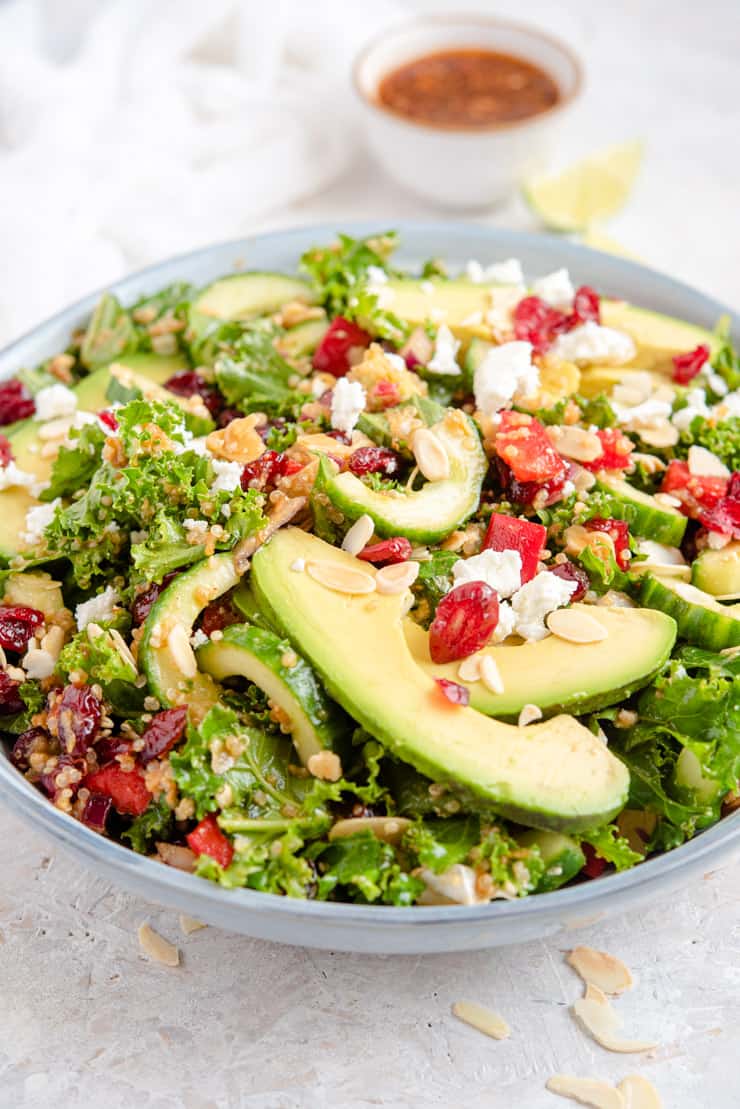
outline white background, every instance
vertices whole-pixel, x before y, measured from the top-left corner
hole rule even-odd
[[[471,955],[372,959],[288,949],[208,930],[181,938],[175,916],[122,894],[78,867],[0,812],[0,1107],[219,1109],[230,1107],[489,1107],[540,1109],[564,1104],[543,1089],[547,1075],[559,1071],[616,1079],[638,1069],[657,1083],[668,1109],[729,1109],[737,1104],[740,1007],[740,871],[728,867],[648,910],[577,933],[577,939],[622,955],[638,977],[637,987],[620,1003],[630,1036],[656,1037],[662,1045],[653,1058],[610,1055],[584,1037],[566,1011],[580,987],[562,959],[567,940]],[[94,12],[94,0],[46,0],[20,15],[0,2],[0,332],[5,341],[70,299],[142,262],[213,239],[298,222],[376,217],[383,228],[397,218],[439,215],[387,182],[365,158],[345,79],[347,54],[398,5],[341,3],[148,4],[147,34],[136,39],[143,9],[136,0],[119,5],[88,51],[79,53],[77,19]],[[692,5],[661,0],[572,0],[562,4],[489,5],[566,33],[587,56],[589,86],[562,148],[563,161],[615,141],[641,136],[647,143],[646,167],[630,206],[610,231],[644,259],[736,306],[740,300],[740,8],[735,0],[710,0]],[[450,1004],[465,996],[504,1013],[514,1032],[507,1043],[493,1043],[450,1018]],[[183,966],[172,971],[149,964],[139,955],[135,928],[146,918],[182,947]],[[516,202],[481,218],[510,226],[533,226],[525,210]],[[181,27],[191,29],[190,52],[216,68],[188,70],[175,48]],[[40,54],[39,41],[73,62],[61,71]],[[210,22],[241,16],[221,38]],[[164,78],[148,98],[147,83],[160,68]],[[208,188],[203,189],[204,147],[210,152]]]

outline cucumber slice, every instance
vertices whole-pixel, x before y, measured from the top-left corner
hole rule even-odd
[[[679,796],[682,800],[687,800],[690,804],[711,805],[716,801],[721,790],[721,785],[714,779],[707,777],[703,772],[700,761],[695,752],[688,747],[684,747],[678,757],[673,773],[674,785]]]
[[[605,474],[598,477],[597,486],[601,491],[612,496],[621,512],[621,517],[627,520],[633,534],[654,540],[669,546],[679,546],[683,538],[687,524],[687,518],[674,508],[662,504],[649,494],[636,489],[623,479]]]
[[[692,583],[698,588],[714,596],[735,596],[740,594],[740,542],[734,541],[717,551],[710,548],[703,550],[692,565]]]
[[[518,842],[525,848],[537,847],[546,867],[545,871],[533,892],[539,893],[552,891],[565,884],[577,875],[586,863],[585,855],[577,841],[561,833],[550,831],[530,830],[517,836]]]
[[[237,675],[242,676],[263,690],[273,704],[283,711],[299,758],[305,766],[311,757],[326,749],[335,749],[346,731],[346,719],[338,706],[328,698],[312,667],[296,653],[289,641],[264,628],[243,624],[224,629],[223,638],[216,642],[211,641],[198,650],[197,659],[200,667],[218,681]]]
[[[150,689],[164,707],[187,704],[194,719],[199,721],[218,699],[218,690],[210,676],[197,671],[195,657],[189,642],[195,621],[204,607],[236,585],[240,581],[230,553],[211,556],[175,578],[157,599],[145,621],[139,648],[139,663],[148,680]]]
[[[723,606],[709,594],[686,582],[648,574],[643,581],[640,595],[642,604],[662,611],[672,616],[678,625],[679,636],[692,643],[710,650],[719,650],[740,644],[740,605]]]

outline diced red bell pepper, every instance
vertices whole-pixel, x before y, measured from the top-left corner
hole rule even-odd
[[[614,545],[616,562],[620,569],[624,570],[628,568],[630,559],[629,542],[629,527],[626,521],[608,518],[595,517],[585,522],[585,528],[590,531],[597,531],[609,535]]]
[[[582,843],[581,846],[586,858],[586,862],[580,873],[586,877],[592,879],[599,877],[606,869],[608,864],[601,856],[597,855],[595,850],[589,843]]]
[[[233,845],[220,829],[215,815],[211,813],[201,820],[192,832],[186,836],[186,841],[193,852],[199,856],[205,854],[212,858],[223,868],[228,867],[232,860],[234,852]]]
[[[692,475],[686,462],[681,460],[671,460],[661,482],[661,490],[674,496],[682,502],[682,511],[693,518],[699,518],[702,512],[713,508],[725,496],[728,486],[727,479],[721,477]]]
[[[520,554],[522,566],[521,573],[521,580],[523,584],[535,576],[540,553],[545,545],[547,532],[544,526],[525,519],[494,513],[490,518],[482,549],[490,549],[496,551],[514,550]]]
[[[602,445],[602,454],[595,460],[588,462],[581,462],[582,466],[590,471],[607,470],[618,470],[623,471],[631,465],[631,453],[634,446],[633,442],[618,429],[614,428],[606,428],[595,432]]]
[[[565,462],[552,445],[544,427],[537,419],[525,413],[506,411],[501,414],[495,445],[498,456],[507,464],[518,481],[540,483],[564,476],[568,468]]]
[[[313,364],[315,370],[328,373],[338,378],[344,376],[353,364],[352,352],[357,349],[362,350],[368,347],[372,340],[371,336],[356,324],[342,317],[335,317],[314,353]]]
[[[146,810],[152,799],[152,795],[146,787],[144,775],[141,769],[137,767],[131,770],[126,770],[117,762],[112,762],[85,776],[82,784],[91,792],[110,797],[118,813],[134,816],[138,816]]]
[[[677,384],[686,385],[700,372],[709,359],[710,351],[706,344],[701,344],[691,351],[680,354],[673,357],[673,379]]]

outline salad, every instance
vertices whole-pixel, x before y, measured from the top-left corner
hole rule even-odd
[[[722,320],[714,333],[579,286],[567,271],[525,276],[518,260],[469,261],[460,273],[435,258],[413,273],[394,265],[395,236],[344,237],[306,252],[294,274],[240,271],[198,289],[179,282],[125,307],[107,293],[66,350],[0,384],[0,727],[12,763],[62,812],[135,851],[221,884],[296,897],[399,905],[466,904],[537,894],[627,867],[682,843],[740,804],[740,365]]]

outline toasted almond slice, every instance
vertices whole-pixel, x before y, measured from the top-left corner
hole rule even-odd
[[[377,571],[375,582],[377,591],[382,594],[398,594],[409,588],[417,578],[421,564],[415,561],[407,561],[386,566]]]
[[[480,664],[480,679],[485,687],[491,692],[495,694],[503,694],[505,690],[504,683],[497,664],[494,658],[489,654],[485,654],[481,657]]]
[[[633,981],[630,971],[622,961],[608,953],[599,951],[587,946],[579,946],[568,952],[567,961],[576,971],[585,983],[596,986],[606,994],[619,995],[632,987]]]
[[[177,869],[192,873],[195,869],[197,858],[193,851],[189,847],[161,842],[156,842],[157,857],[165,864]]]
[[[484,656],[474,654],[462,660],[458,667],[458,676],[461,681],[471,683],[478,682],[481,678],[481,663]]]
[[[414,434],[411,443],[412,450],[418,467],[423,476],[429,481],[439,481],[450,477],[450,460],[443,444],[433,431],[428,428],[419,428]]]
[[[580,609],[565,608],[556,610],[547,615],[546,622],[549,630],[559,638],[577,644],[588,644],[604,640],[608,634],[607,629],[594,617]]]
[[[619,1053],[638,1053],[653,1049],[657,1046],[654,1042],[633,1041],[621,1038],[617,1033],[621,1023],[619,1016],[613,1008],[605,994],[597,987],[589,983],[584,997],[573,1004],[572,1011],[576,1019],[584,1029],[605,1049]]]
[[[365,831],[370,831],[377,839],[392,844],[399,843],[405,831],[413,823],[409,819],[400,817],[379,816],[375,817],[358,817],[339,820],[333,825],[329,833],[330,840],[348,836]]]
[[[663,1102],[657,1090],[650,1081],[639,1075],[628,1075],[620,1082],[618,1088],[622,1094],[625,1102],[625,1109],[663,1109]]]
[[[602,443],[596,434],[583,428],[572,426],[553,426],[548,429],[548,436],[558,452],[563,456],[578,462],[591,462],[600,457],[603,452]]]
[[[340,565],[326,561],[311,560],[306,562],[306,570],[313,579],[325,587],[337,592],[347,594],[366,594],[375,591],[375,579],[367,573],[351,566]]]
[[[199,930],[207,928],[207,925],[187,915],[182,914],[179,918],[180,928],[184,935],[188,936]]]
[[[694,445],[689,448],[687,459],[689,471],[694,476],[729,478],[730,471],[712,451],[700,446]]]
[[[187,680],[195,677],[197,670],[197,665],[194,653],[190,644],[187,629],[181,624],[175,624],[167,636],[167,644],[176,667]]]
[[[595,1109],[626,1109],[625,1101],[620,1091],[602,1080],[565,1075],[554,1075],[546,1082],[546,1087],[549,1091]]]
[[[465,1001],[458,1001],[452,1005],[452,1013],[460,1020],[490,1037],[497,1040],[507,1039],[510,1035],[510,1028],[502,1016],[476,1003]]]
[[[537,705],[530,703],[526,703],[521,710],[518,719],[518,727],[524,727],[542,718],[542,711]]]
[[[138,672],[137,663],[127,644],[119,632],[114,628],[109,628],[109,634],[117,652],[124,662],[131,666],[135,672]]]
[[[362,514],[348,530],[341,545],[343,550],[352,555],[358,555],[367,545],[373,534],[374,530],[374,523],[371,517],[366,514]]]
[[[148,923],[142,923],[138,930],[138,937],[141,950],[151,960],[170,967],[178,967],[180,960],[180,955],[178,949],[153,930]]]
[[[643,441],[655,447],[660,448],[673,446],[678,442],[679,434],[678,429],[666,421],[664,424],[649,428],[640,428],[638,434]]]
[[[679,509],[682,503],[680,499],[669,493],[659,492],[652,495],[659,504],[669,507]]]

